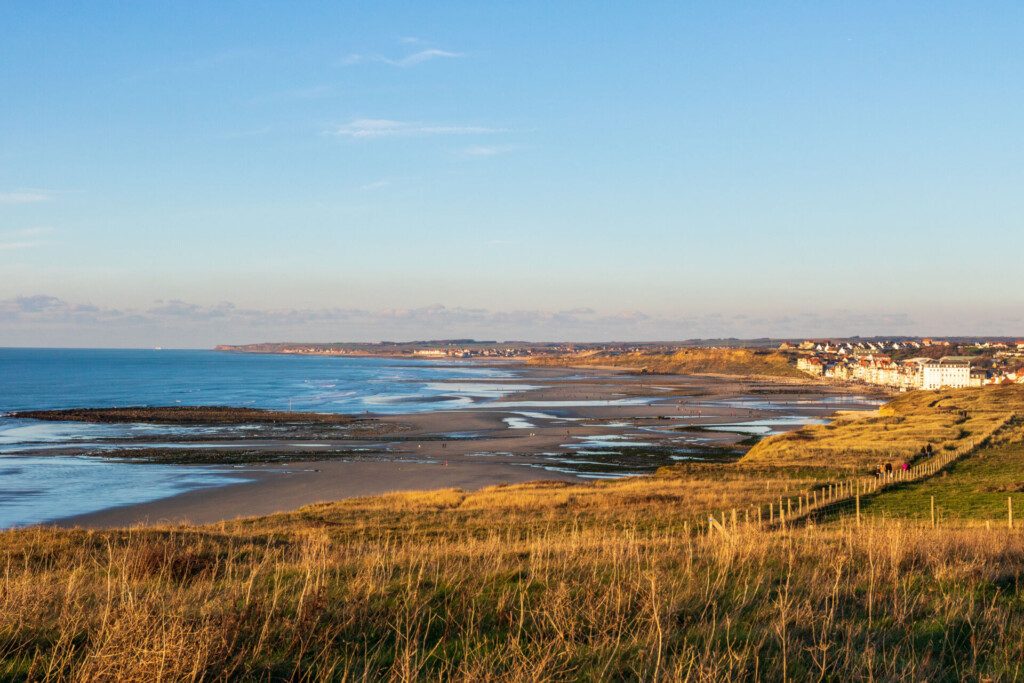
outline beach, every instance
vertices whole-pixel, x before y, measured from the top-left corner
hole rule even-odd
[[[454,462],[448,465],[432,463],[313,461],[282,465],[272,464],[251,466],[241,475],[246,481],[236,484],[191,491],[174,496],[144,503],[108,509],[58,520],[53,525],[65,527],[110,528],[175,524],[207,524],[247,517],[291,511],[307,505],[349,498],[403,491],[449,488],[475,490],[488,486],[532,481],[538,478],[536,471],[507,464]],[[544,479],[577,480],[574,476],[548,472]]]
[[[292,510],[315,503],[400,491],[454,488],[473,490],[495,485],[541,480],[581,482],[648,474],[660,467],[689,461],[732,462],[761,436],[825,420],[837,410],[870,410],[877,400],[821,383],[706,376],[642,375],[604,368],[540,368],[504,363],[502,367],[515,367],[521,391],[509,391],[509,378],[490,380],[503,391],[468,408],[404,414],[360,414],[358,430],[347,432],[290,432],[250,430],[243,439],[233,432],[161,437],[167,442],[150,449],[133,436],[111,453],[136,468],[169,462],[196,472],[215,471],[221,479],[218,484],[145,501],[49,520],[58,526],[108,527],[216,522]],[[53,455],[80,456],[83,451],[63,446],[52,449]],[[474,394],[486,394],[487,380],[475,380]]]

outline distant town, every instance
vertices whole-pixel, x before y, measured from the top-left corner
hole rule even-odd
[[[559,355],[570,353],[584,345],[556,343],[540,343],[508,341],[504,342],[466,339],[435,340],[400,342],[387,341],[368,343],[339,342],[331,343],[262,343],[242,345],[219,345],[215,350],[235,352],[340,356],[382,356],[432,358],[488,358],[492,359],[509,358],[525,358],[537,355]]]
[[[751,348],[761,353],[781,353],[799,371],[824,380],[865,383],[899,390],[976,387],[1024,383],[1024,341],[1011,338],[988,339],[964,337],[940,339],[932,338],[851,338],[800,340],[756,339],[700,339],[672,342],[621,342],[587,343],[509,341],[488,341],[461,339],[363,343],[268,343],[217,346],[217,350],[234,352],[342,356],[383,356],[434,359],[506,359],[559,358],[570,360],[575,356],[598,354],[610,359],[628,354],[668,354],[685,349]]]
[[[854,381],[883,386],[899,390],[977,387],[1010,384],[1024,384],[1024,340],[1011,341],[997,340],[960,342],[925,338],[918,340],[807,340],[795,345],[788,342],[781,343],[778,350],[795,356],[798,369],[812,376],[841,381]]]

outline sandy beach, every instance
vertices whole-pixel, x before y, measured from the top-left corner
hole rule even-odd
[[[871,404],[852,392],[820,383],[701,376],[641,375],[606,369],[540,368],[516,365],[523,390],[462,409],[397,415],[360,415],[361,420],[375,421],[379,428],[333,436],[290,438],[261,435],[216,437],[197,452],[189,442],[181,446],[207,460],[194,467],[218,466],[242,483],[194,490],[158,500],[108,509],[58,520],[60,526],[103,527],[213,522],[292,510],[308,504],[396,491],[447,488],[476,489],[492,485],[546,479],[583,482],[599,478],[643,474],[673,462],[737,457],[758,431],[798,428],[802,420],[822,419],[841,409],[870,409]],[[143,452],[171,460],[184,450],[164,448]],[[121,451],[127,457],[139,457],[135,451]]]
[[[243,517],[258,516],[293,510],[306,505],[348,498],[402,491],[449,488],[473,490],[493,485],[529,481],[539,479],[537,470],[508,464],[459,462],[444,464],[426,463],[316,461],[285,464],[254,465],[241,470],[238,475],[243,483],[192,491],[175,496],[145,503],[109,509],[59,520],[56,526],[102,528],[189,523],[206,524]],[[574,480],[574,476],[548,472],[543,479]]]

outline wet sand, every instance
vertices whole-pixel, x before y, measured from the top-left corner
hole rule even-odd
[[[604,457],[610,439],[644,444],[644,448],[661,453],[656,460],[642,453],[638,463],[611,462],[612,470],[622,474],[644,473],[677,460],[702,459],[699,454],[727,449],[735,456],[744,451],[749,431],[708,431],[701,427],[776,418],[783,414],[823,418],[843,409],[867,409],[852,389],[811,382],[760,380],[699,376],[644,376],[609,370],[518,366],[523,374],[514,381],[533,388],[498,399],[476,400],[471,408],[402,415],[359,415],[379,422],[385,436],[289,440],[277,438],[226,438],[216,440],[217,449],[241,449],[283,461],[248,464],[236,469],[251,482],[193,491],[168,498],[60,520],[59,525],[99,527],[186,522],[204,523],[291,510],[307,504],[402,490],[421,490],[452,487],[475,489],[495,484],[548,479],[581,482],[598,475],[585,469]],[[606,440],[593,447],[606,450],[588,450],[590,440]],[[782,430],[799,426],[779,425]]]
[[[55,526],[101,528],[189,523],[208,524],[243,517],[259,516],[294,510],[306,505],[348,498],[402,491],[453,488],[473,490],[493,485],[544,479],[573,480],[573,476],[551,473],[539,478],[537,470],[498,463],[477,463],[423,464],[407,462],[359,462],[329,461],[255,466],[240,470],[238,476],[252,481],[220,487],[197,490],[150,502],[109,509],[68,518],[51,523]]]

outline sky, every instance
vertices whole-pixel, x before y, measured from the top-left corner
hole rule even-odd
[[[372,341],[462,337],[578,341],[918,334],[1024,335],[1024,3],[1003,3],[424,2],[12,2],[0,3],[0,346],[197,346],[264,341]]]

